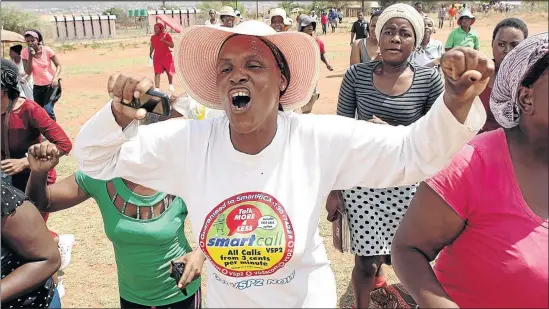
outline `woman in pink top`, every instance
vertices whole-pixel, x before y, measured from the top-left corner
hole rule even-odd
[[[25,71],[28,75],[32,74],[34,81],[33,93],[35,102],[45,109],[50,117],[55,121],[54,105],[57,102],[61,95],[60,75],[62,70],[61,64],[52,49],[44,45],[43,38],[40,32],[34,29],[25,31],[24,36],[29,48],[23,50],[21,54],[23,61]],[[52,67],[52,62],[55,66],[55,71]]]
[[[548,228],[549,204],[547,192],[548,183],[549,125],[548,109],[549,55],[548,32],[526,39],[507,55],[500,66],[492,91],[491,108],[497,121],[506,129],[499,129],[479,135],[464,148],[447,168],[434,177],[421,184],[394,238],[392,246],[392,262],[397,275],[421,308],[509,307],[520,308],[548,308]],[[433,269],[429,263],[440,253]]]

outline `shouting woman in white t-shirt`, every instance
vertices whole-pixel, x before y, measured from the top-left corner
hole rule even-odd
[[[485,111],[477,96],[484,88],[494,69],[493,63],[485,56],[471,49],[454,49],[443,58],[446,77],[446,91],[423,118],[408,127],[379,125],[333,115],[300,115],[281,112],[301,107],[309,101],[319,76],[320,62],[319,47],[312,36],[295,32],[277,32],[261,21],[246,21],[232,29],[197,26],[185,28],[176,47],[178,73],[189,96],[208,107],[225,110],[225,116],[200,121],[177,119],[150,125],[141,125],[135,120],[146,116],[145,110],[133,109],[126,104],[153,87],[151,80],[119,74],[109,79],[109,92],[113,99],[84,125],[76,140],[74,152],[82,171],[91,177],[104,180],[121,177],[154,189],[181,197],[186,201],[195,239],[207,258],[207,306],[213,308],[238,307],[320,307],[337,308],[336,284],[318,228],[319,218],[329,191],[360,186],[379,188],[414,184],[436,173],[476,134],[485,121]]]

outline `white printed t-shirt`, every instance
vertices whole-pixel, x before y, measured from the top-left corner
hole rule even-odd
[[[318,228],[319,220],[325,199],[330,191],[358,186],[373,188],[395,187],[416,183],[436,173],[472,138],[483,125],[486,118],[485,110],[477,97],[465,124],[459,123],[445,106],[441,96],[425,116],[409,127],[380,125],[333,115],[301,115],[279,112],[277,133],[271,143],[256,156],[235,151],[229,136],[229,122],[226,116],[203,120],[173,119],[149,125],[139,125],[135,121],[123,131],[114,120],[110,102],[84,125],[75,142],[74,153],[83,172],[94,178],[106,180],[121,177],[154,189],[182,197],[187,206],[195,240],[207,257],[207,284],[206,305],[211,308],[261,308],[291,307],[310,308],[333,308],[337,306],[336,283]]]

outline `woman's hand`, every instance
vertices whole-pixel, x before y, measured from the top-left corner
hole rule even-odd
[[[27,168],[29,168],[29,162],[26,158],[22,158],[20,159],[6,159],[1,161],[0,164],[1,170],[6,174],[11,176],[17,174],[21,172]]]
[[[134,120],[139,120],[145,118],[146,114],[146,110],[141,108],[137,109],[129,106],[132,101],[136,99],[147,101],[149,97],[146,93],[154,86],[153,82],[149,79],[139,76],[131,76],[121,73],[110,75],[108,82],[108,92],[112,99],[112,112],[118,124],[124,128]]]
[[[333,71],[333,69],[331,65],[327,64],[326,66],[329,71]]]
[[[460,122],[464,122],[474,99],[483,92],[490,78],[493,74],[495,69],[495,64],[489,57],[471,48],[457,47],[443,54],[441,61],[442,70],[444,74],[445,84],[444,101],[450,110]],[[460,110],[466,107],[466,113]]]
[[[181,277],[177,285],[179,289],[183,289],[187,287],[190,283],[201,276],[204,263],[206,258],[200,249],[195,249],[195,250],[173,261],[185,264],[184,272]],[[173,271],[170,265],[170,273]]]
[[[375,123],[373,124],[378,124],[389,125],[388,123],[379,118],[374,115],[373,114],[372,119],[366,121],[368,122]]]
[[[133,100],[138,99],[143,102],[148,100],[150,96],[146,93],[155,86],[150,79],[139,76],[129,76],[125,74],[118,73],[110,76],[108,83],[108,92],[111,98],[113,98],[112,105],[112,111],[117,122],[123,129],[134,120],[140,120],[146,117],[147,111],[141,108],[137,109],[130,106],[129,105]],[[172,105],[181,97],[185,97],[187,94],[175,95],[170,95],[170,102]]]
[[[57,88],[59,84],[59,80],[58,78],[54,78],[51,83],[51,85],[53,88]]]
[[[55,145],[47,141],[38,144],[32,145],[28,151],[28,159],[29,167],[32,172],[41,173],[47,173],[52,169],[59,163],[59,159],[60,153]]]

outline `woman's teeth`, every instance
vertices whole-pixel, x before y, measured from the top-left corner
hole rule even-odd
[[[247,97],[248,97],[248,94],[240,91],[235,93],[231,96],[234,98],[238,96]]]

